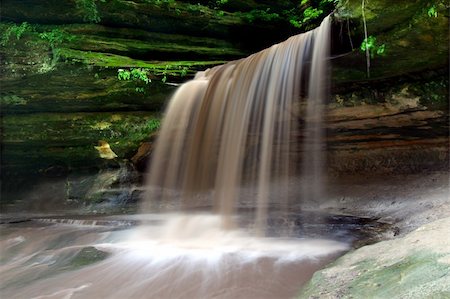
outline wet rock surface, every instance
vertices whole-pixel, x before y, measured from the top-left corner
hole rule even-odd
[[[445,298],[450,296],[450,238],[450,218],[445,218],[424,225],[403,237],[363,247],[345,255],[323,270],[316,273],[310,282],[302,292],[299,298],[320,298],[324,297],[337,298],[360,298],[364,297],[383,298],[391,297],[400,298]]]

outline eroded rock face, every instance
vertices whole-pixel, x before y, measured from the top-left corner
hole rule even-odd
[[[287,9],[284,2],[270,3],[266,1],[230,1],[223,17],[193,1],[182,1],[176,9],[169,4],[157,5],[150,1],[95,1],[101,21],[90,20],[74,1],[37,0],[15,1],[2,1],[2,22],[13,21],[18,27],[26,21],[32,25],[19,36],[12,34],[6,44],[0,48],[0,83],[2,163],[2,192],[9,188],[20,190],[22,186],[41,178],[61,181],[61,194],[65,194],[65,181],[69,175],[80,171],[96,174],[106,166],[94,148],[101,139],[107,142],[119,161],[131,159],[139,171],[145,171],[152,146],[152,136],[158,129],[162,109],[176,86],[166,83],[179,83],[193,76],[196,71],[233,59],[243,57],[262,47],[255,39],[271,44],[284,38],[290,31],[276,22],[245,22],[232,13],[244,7],[248,10],[272,5],[278,9]],[[330,173],[405,173],[446,168],[448,158],[448,82],[446,69],[448,57],[447,13],[439,3],[437,18],[426,14],[429,3],[425,1],[396,2],[380,0],[367,1],[366,15],[369,32],[386,45],[386,55],[372,59],[372,82],[366,78],[364,53],[357,51],[334,59],[333,93],[328,116],[328,160]],[[352,20],[351,34],[357,48],[361,40],[361,2],[343,0],[335,19]],[[118,69],[149,68],[151,84],[118,78]],[[412,76],[413,72],[440,68],[438,73],[434,71]],[[1,31],[5,33],[12,24],[0,23]]]
[[[450,294],[450,233],[450,218],[445,218],[425,225],[410,233],[402,238],[380,242],[376,244],[363,247],[342,257],[328,267],[316,273],[298,298],[413,298],[447,298]]]
[[[327,127],[328,131],[328,171],[336,175],[363,173],[367,174],[410,173],[418,173],[422,171],[443,170],[448,169],[449,154],[448,143],[449,126],[448,121],[448,79],[438,76],[431,80],[422,80],[406,83],[387,84],[383,86],[361,88],[345,93],[335,94],[329,107]]]
[[[448,47],[449,43],[448,24],[448,10],[444,2],[440,1],[431,2],[422,0],[408,1],[399,1],[375,0],[365,1],[364,15],[367,23],[367,34],[376,38],[375,47],[385,45],[382,55],[376,54],[376,47],[370,62],[370,78],[367,77],[366,54],[358,49],[364,38],[362,0],[339,1],[335,18],[344,24],[341,27],[341,36],[350,35],[353,43],[353,47],[357,50],[333,60],[334,69],[333,74],[336,84],[387,78],[397,76],[408,73],[423,72],[423,71],[448,67]],[[436,10],[436,16],[431,15],[427,12],[433,5]],[[349,30],[345,30],[346,22],[350,22]]]

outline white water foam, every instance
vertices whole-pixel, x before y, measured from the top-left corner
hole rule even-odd
[[[0,268],[8,277],[8,281],[15,281],[1,290],[1,294],[7,298],[118,298],[161,298],[165,299],[188,298],[244,298],[273,299],[292,298],[298,293],[301,286],[309,280],[315,271],[348,249],[348,244],[327,240],[267,238],[258,238],[241,229],[231,230],[222,230],[220,217],[213,215],[158,215],[158,219],[164,219],[162,224],[153,226],[143,226],[125,231],[98,232],[97,243],[93,237],[92,228],[86,231],[91,237],[80,235],[78,239],[68,243],[66,239],[74,238],[67,225],[52,227],[53,235],[43,230],[35,229],[26,236],[26,241],[17,245],[17,250],[28,253],[27,243],[33,247],[33,256],[19,261],[15,257]],[[71,254],[89,246],[94,246],[98,250],[110,253],[110,256],[101,261],[75,269],[65,266]],[[39,255],[51,256],[54,263],[46,264]],[[26,285],[20,285],[24,278],[30,279]],[[52,268],[57,270],[45,272]],[[75,231],[79,235],[79,227]]]

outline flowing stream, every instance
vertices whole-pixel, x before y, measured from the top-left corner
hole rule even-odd
[[[241,60],[235,61],[198,73],[194,79],[182,85],[173,96],[169,104],[153,155],[141,217],[132,227],[123,227],[123,221],[114,226],[110,220],[75,220],[54,224],[55,219],[41,219],[38,225],[8,226],[2,237],[1,294],[7,298],[285,298],[293,298],[316,270],[349,248],[347,240],[327,240],[316,233],[306,234],[300,229],[306,222],[299,224],[294,207],[300,207],[301,201],[317,202],[324,198],[322,109],[327,95],[330,22],[328,16],[318,29],[296,36]],[[305,104],[304,124],[299,126],[298,114],[300,98]],[[290,179],[301,175],[301,185]]]

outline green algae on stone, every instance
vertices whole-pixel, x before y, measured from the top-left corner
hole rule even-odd
[[[450,294],[450,242],[448,238],[450,231],[450,217],[427,224],[402,238],[385,241],[364,247],[348,253],[324,269],[315,273],[312,279],[301,292],[298,298],[418,298],[443,298]]]
[[[374,82],[373,84],[365,83],[358,84],[349,92],[343,92],[339,89],[335,91],[333,97],[336,104],[332,104],[331,107],[342,106],[357,106],[363,104],[377,104],[381,103],[397,105],[399,101],[405,102],[415,102],[414,105],[411,103],[408,108],[418,109],[420,105],[420,109],[448,111],[449,105],[448,100],[448,95],[449,81],[446,75],[442,75],[437,72],[437,74],[427,76],[430,78],[414,78],[411,76],[408,78],[403,77],[382,81]]]
[[[138,93],[134,90],[139,85],[134,82],[121,81],[117,79],[117,69],[109,69],[97,67],[90,68],[85,66],[67,64],[45,74],[37,74],[20,78],[13,78],[2,82],[0,93],[3,114],[12,113],[59,112],[71,112],[84,111],[89,112],[135,110],[160,112],[175,87],[165,84],[158,80],[146,85],[144,93]]]
[[[341,298],[428,298],[439,298],[438,295],[450,294],[450,287],[448,283],[450,280],[449,264],[439,262],[439,259],[449,255],[443,255],[431,254],[427,252],[416,252],[398,261],[391,264],[382,264],[374,260],[365,261],[357,263],[352,266],[353,280],[344,285],[340,284],[336,290],[330,277],[326,277],[322,274],[315,274],[311,281],[302,292],[299,298],[320,298],[320,295],[335,296]],[[330,265],[330,267],[339,266],[339,260],[335,263]]]
[[[105,112],[103,113],[39,113],[28,115],[9,115],[3,116],[2,133],[2,149],[3,170],[7,173],[18,167],[25,169],[30,172],[38,173],[54,165],[61,165],[65,167],[74,168],[85,166],[94,167],[103,163],[94,147],[101,140],[106,140],[120,159],[126,159],[131,157],[141,142],[147,139],[158,130],[160,117],[158,114],[139,112],[117,113]]]
[[[443,5],[438,4],[439,12],[438,17],[429,17],[425,10],[430,6],[430,1],[403,1],[395,2],[383,0],[366,1],[365,18],[366,16],[368,35],[376,37],[378,42],[385,45],[385,51],[383,56],[378,56],[370,61],[370,80],[381,79],[412,73],[446,67],[448,63],[448,45],[449,41],[448,30],[448,13]],[[363,39],[364,33],[361,9],[361,1],[353,0],[349,1],[342,1],[337,10],[335,18],[345,23],[350,19],[355,32],[349,32],[353,41],[355,49],[352,53],[338,58],[334,60],[333,77],[337,83],[347,82],[367,81],[365,52],[360,51],[359,46]]]
[[[75,257],[70,261],[69,267],[73,269],[79,268],[85,266],[96,263],[103,260],[107,258],[110,254],[104,251],[102,251],[92,246],[88,246],[90,247],[85,247],[79,251]]]
[[[130,58],[126,56],[117,55],[109,53],[105,53],[85,51],[63,48],[60,53],[63,58],[76,62],[81,62],[85,64],[103,67],[139,67],[148,68],[157,71],[161,71],[165,70],[167,65],[169,67],[169,71],[174,74],[181,73],[180,67],[197,67],[204,68],[208,66],[212,66],[223,63],[225,61],[152,61],[146,61]]]

